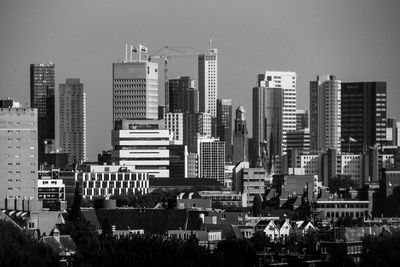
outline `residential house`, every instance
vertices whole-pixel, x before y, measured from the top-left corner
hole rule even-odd
[[[56,226],[53,231],[53,235],[51,236],[43,236],[40,240],[44,244],[48,246],[52,249],[54,253],[58,255],[60,263],[60,266],[72,266],[72,262],[73,256],[77,253],[77,249],[76,245],[72,239],[71,236],[67,235],[60,235],[60,232]]]

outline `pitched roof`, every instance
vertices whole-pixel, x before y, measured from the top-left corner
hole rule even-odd
[[[82,214],[87,221],[91,222],[91,223],[95,228],[96,229],[100,229],[101,227],[101,226],[98,219],[96,214],[95,209],[83,209],[81,210]]]
[[[201,230],[202,226],[202,221],[199,215],[199,212],[194,211],[180,210],[156,209],[97,209],[96,214],[97,218],[100,223],[107,219],[111,225],[115,226],[115,230],[120,230],[135,229],[143,229],[145,233],[156,234],[162,234],[169,230],[183,229],[190,230]]]
[[[70,236],[68,235],[63,235],[58,238],[54,236],[45,236],[41,238],[42,242],[46,245],[50,247],[55,253],[65,252],[68,251],[72,252],[76,252],[77,248],[74,242]]]
[[[205,224],[204,226],[205,230],[212,231],[222,231],[222,238],[223,240],[228,239],[243,239],[243,236],[238,227],[232,225],[224,224]]]

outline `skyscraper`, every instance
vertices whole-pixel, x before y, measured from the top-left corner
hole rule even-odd
[[[274,87],[273,83],[269,83],[268,85],[273,87],[265,87],[266,84],[263,80],[260,84],[261,86],[253,88],[253,142],[255,155],[252,156],[253,162],[253,166],[255,160],[258,164],[262,163],[267,170],[271,170],[272,161],[273,157],[282,153],[282,117],[283,95],[282,89]]]
[[[0,167],[2,171],[0,173],[0,208],[5,209],[28,210],[29,205],[24,206],[23,202],[27,199],[38,199],[37,179],[38,163],[38,139],[38,118],[37,114],[38,110],[35,108],[16,108],[12,105],[4,108],[0,107]]]
[[[345,141],[342,144],[342,151],[346,151],[350,148],[352,153],[360,153],[365,152],[368,148],[386,141],[386,118],[387,114],[386,99],[386,82],[347,82],[341,84],[341,118],[342,136]],[[348,140],[350,137],[355,140],[355,142],[351,142],[349,147]]]
[[[232,99],[217,99],[217,134],[221,141],[225,141],[225,147],[226,161],[231,163],[232,159]]]
[[[202,112],[211,114],[212,118],[215,118],[217,114],[216,105],[218,89],[217,60],[217,49],[211,49],[211,46],[207,54],[199,55],[198,60],[198,73],[199,107],[199,111]]]
[[[30,64],[30,94],[31,108],[38,108],[38,143],[39,163],[42,163],[44,158],[44,148],[46,139],[55,139],[55,67],[53,62],[48,64]]]
[[[266,81],[266,87],[270,87],[281,88],[283,92],[282,119],[282,151],[285,152],[286,150],[286,133],[289,131],[296,131],[296,82],[297,76],[295,72],[270,71],[266,71],[265,74],[258,75],[259,83],[263,80]],[[267,84],[273,82],[273,86]]]
[[[189,103],[191,99],[187,98],[188,90],[194,90],[194,80],[187,76],[183,76],[176,79],[171,79],[168,81],[169,89],[168,99],[166,99],[166,103],[168,100],[168,105],[165,105],[170,108],[166,112],[181,113],[189,112],[189,110],[194,103]]]
[[[248,161],[248,134],[245,115],[245,110],[243,106],[239,106],[236,110],[235,124],[234,128],[233,141],[233,156],[232,160],[235,164],[241,161]]]
[[[60,132],[60,147],[62,148],[63,152],[68,154],[68,164],[76,164],[86,160],[86,94],[84,90],[83,82],[82,84],[79,79],[66,79],[65,84],[59,84],[59,110]]]
[[[113,119],[114,123],[119,120],[126,119],[158,119],[158,64],[153,62],[143,61],[129,61],[121,63],[113,63]]]
[[[335,149],[340,151],[341,146],[340,142],[341,138],[341,81],[336,79],[335,75],[318,75],[316,81],[310,81],[310,150],[321,150],[326,151],[329,149]]]

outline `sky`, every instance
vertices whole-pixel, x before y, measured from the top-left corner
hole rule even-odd
[[[112,111],[112,63],[125,58],[125,43],[146,45],[150,54],[165,46],[187,46],[206,51],[210,38],[214,48],[218,48],[218,98],[232,98],[234,110],[241,103],[247,111],[248,126],[251,134],[251,90],[256,84],[256,75],[267,70],[276,71],[295,71],[297,75],[297,109],[309,109],[309,80],[315,80],[318,74],[333,74],[341,81],[387,81],[388,117],[400,117],[400,20],[400,0],[276,0],[169,0],[147,1],[133,0],[0,0],[0,99],[10,97],[24,104],[29,102],[29,64],[54,62],[57,94],[58,84],[64,82],[66,78],[80,78],[87,94],[87,147],[89,161],[96,161],[98,153],[111,147]],[[196,57],[170,59],[168,76],[172,78],[188,75],[197,81],[197,62]],[[164,99],[163,77],[159,79],[159,103],[163,105]],[[163,66],[160,61],[160,71]]]

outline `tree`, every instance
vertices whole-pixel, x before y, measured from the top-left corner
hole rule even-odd
[[[363,250],[361,258],[361,266],[397,266],[400,261],[400,231],[396,230],[391,234],[382,234],[379,236],[367,236],[363,241]]]
[[[74,241],[78,249],[78,255],[76,256],[75,263],[79,266],[85,259],[90,257],[94,250],[98,249],[99,243],[98,236],[90,222],[86,220],[81,211],[81,204],[82,198],[80,190],[79,183],[77,183],[75,189],[74,200],[71,207],[68,211],[67,220],[64,225],[60,226],[60,230],[61,234],[70,235]]]
[[[102,226],[101,224],[102,230],[102,235],[107,238],[109,238],[113,236],[112,229],[112,227],[108,219],[109,218],[105,218],[103,221]]]
[[[77,182],[75,188],[74,195],[74,199],[71,208],[68,213],[68,220],[71,221],[75,221],[80,215],[81,217],[81,212],[80,207],[81,209],[81,204],[82,198],[80,190],[79,182]]]
[[[340,175],[330,178],[328,181],[329,189],[330,193],[336,193],[338,192],[340,188],[349,189],[355,186],[356,185],[354,181],[350,179],[352,178],[351,177],[347,175]]]
[[[58,258],[50,248],[39,242],[31,239],[20,230],[10,223],[2,220],[0,220],[0,266],[17,266],[15,267],[24,266],[58,266]]]
[[[261,212],[262,202],[261,198],[259,194],[257,194],[254,196],[252,209],[253,215],[254,216],[260,216]]]

